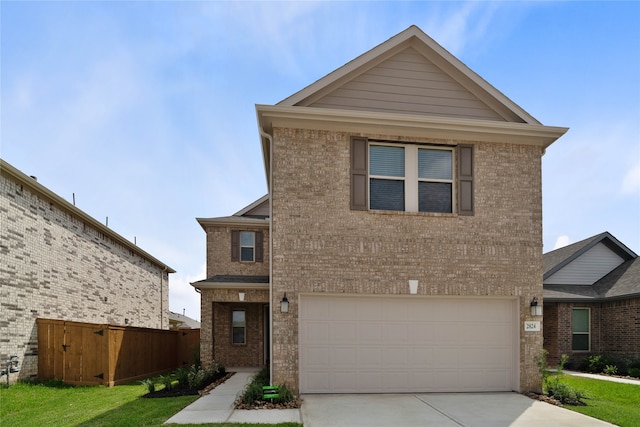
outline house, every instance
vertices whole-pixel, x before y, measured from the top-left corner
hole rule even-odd
[[[557,364],[561,354],[567,354],[573,364],[579,364],[584,357],[593,354],[603,354],[619,359],[629,359],[640,358],[640,257],[609,233],[605,232],[543,255],[544,275],[543,284],[544,306],[544,347],[549,353],[549,363]]]
[[[185,315],[169,311],[169,319],[170,329],[174,330],[195,329],[200,329],[200,322]]]
[[[0,337],[0,360],[3,364],[11,356],[18,356],[20,364],[19,378],[24,379],[38,375],[38,343],[36,319],[41,318],[93,323],[103,323],[161,329],[169,329],[168,308],[168,274],[175,271],[41,184],[33,177],[26,175],[5,161],[0,159]]]
[[[273,384],[286,383],[299,393],[359,393],[541,390],[541,379],[533,358],[542,350],[541,316],[531,316],[531,301],[542,299],[542,253],[541,156],[568,129],[543,125],[418,29],[413,26],[275,105],[256,105],[258,124],[269,194],[231,217],[197,219],[207,235],[207,279],[192,284],[201,291],[201,359],[205,365],[217,359],[227,366],[270,365]]]

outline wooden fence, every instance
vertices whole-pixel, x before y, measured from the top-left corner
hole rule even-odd
[[[38,334],[38,379],[60,379],[69,384],[82,385],[96,385],[101,384],[112,386],[171,371],[182,366],[188,366],[194,363],[194,356],[200,341],[200,329],[176,330],[163,330],[103,324],[95,324],[38,318],[37,322]]]

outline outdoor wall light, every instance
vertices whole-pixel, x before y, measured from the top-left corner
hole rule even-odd
[[[240,301],[244,301],[245,299],[245,293],[243,292],[239,292],[239,299]]]
[[[281,313],[288,313],[289,311],[289,302],[286,295],[286,291],[280,303],[280,309]]]
[[[537,304],[539,303],[538,302],[537,297],[534,297],[531,302],[530,305],[530,309],[532,317],[533,316],[542,316],[542,306]]]

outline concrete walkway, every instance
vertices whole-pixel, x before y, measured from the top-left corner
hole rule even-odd
[[[519,427],[541,427],[554,426],[599,427],[612,425],[572,411],[532,399],[514,392],[496,393],[440,393],[418,394],[318,395],[302,395],[303,402],[302,409],[268,410],[234,410],[234,403],[245,387],[256,373],[257,369],[229,368],[229,372],[237,372],[231,378],[194,402],[168,420],[165,424],[197,424],[223,422],[276,424],[286,422],[303,423],[305,427],[322,427],[393,426],[397,427],[408,426],[461,427],[465,426],[492,427],[502,426]],[[569,371],[565,374],[640,385],[640,381]]]
[[[252,378],[258,371],[254,369],[240,369],[229,368],[228,372],[236,372],[231,378],[211,391],[208,395],[204,395],[165,422],[165,424],[196,424],[225,422],[246,423],[258,423],[273,424],[285,422],[296,422],[301,423],[301,417],[299,409],[274,410],[234,410],[234,403]]]
[[[583,372],[571,371],[563,370],[564,373],[568,375],[576,376],[594,379],[629,384],[640,385],[640,379],[619,378],[605,375],[592,374]]]

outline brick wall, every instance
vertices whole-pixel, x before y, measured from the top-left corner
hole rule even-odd
[[[211,277],[215,275],[260,275],[267,276],[269,273],[269,233],[268,228],[251,226],[245,226],[239,225],[231,227],[223,226],[218,227],[212,226],[208,226],[206,231],[207,267],[207,277]],[[263,262],[231,262],[231,233],[233,230],[246,231],[263,231]]]
[[[247,346],[231,346],[230,339],[228,343],[219,340],[215,342],[217,353],[214,354],[214,329],[217,337],[230,337],[231,332],[230,325],[223,326],[224,322],[228,323],[231,315],[229,306],[216,304],[222,302],[239,303],[239,292],[245,292],[245,302],[255,304],[251,311],[252,315],[251,319],[247,318],[247,327],[258,328],[263,331],[264,326],[262,321],[253,315],[254,309],[258,310],[268,302],[268,289],[201,289],[201,360],[204,366],[211,366],[214,360],[231,367],[252,366],[260,366],[264,365],[263,356],[263,332],[254,334]],[[254,275],[269,276],[269,232],[267,227],[239,226],[206,226],[207,266],[207,277],[218,275]],[[232,230],[249,231],[263,231],[263,262],[231,262],[231,234]],[[248,352],[246,356],[241,354],[244,351]],[[214,310],[214,304],[219,308]],[[228,310],[228,319],[225,317]]]
[[[125,324],[125,318],[133,326],[168,329],[168,274],[161,268],[80,219],[72,211],[15,180],[3,171],[0,182],[0,362],[4,362],[9,355],[18,355],[21,363],[20,377],[25,378],[37,374],[37,330],[35,321],[37,317],[96,323]]]
[[[605,302],[600,305],[601,315],[601,351],[609,355],[624,358],[640,358],[640,298],[636,298],[628,300]]]
[[[523,320],[530,320],[529,303],[534,296],[542,297],[541,147],[496,143],[475,143],[475,216],[466,217],[450,214],[441,214],[351,211],[349,207],[349,133],[275,128],[272,165],[273,301],[273,374],[275,383],[285,382],[298,389],[298,345],[297,296],[299,292],[313,292],[399,294],[407,293],[407,279],[420,279],[420,293],[426,295],[512,296],[518,298],[520,314],[520,385],[522,390],[540,390],[540,377],[534,362],[542,347],[542,332],[522,332]],[[289,314],[279,313],[278,303],[285,291],[291,303]],[[402,141],[412,140],[391,135],[363,135],[371,138]],[[456,144],[455,140],[434,142]],[[429,142],[429,138],[419,138],[423,142]]]
[[[264,307],[268,302],[269,289],[202,289],[201,294],[201,319],[202,319],[200,352],[202,365],[209,368],[214,362],[222,363],[225,367],[255,367],[264,365]],[[231,311],[237,308],[246,310],[247,336],[247,345],[231,345]],[[239,302],[239,291],[245,292],[245,302]]]
[[[549,353],[549,362],[552,366],[557,364],[562,354],[568,355],[570,366],[577,367],[585,357],[595,354],[603,354],[619,358],[633,358],[640,357],[640,303],[640,298],[597,303],[545,303],[544,314],[545,320],[544,347]],[[590,308],[590,351],[572,351],[572,308]]]

